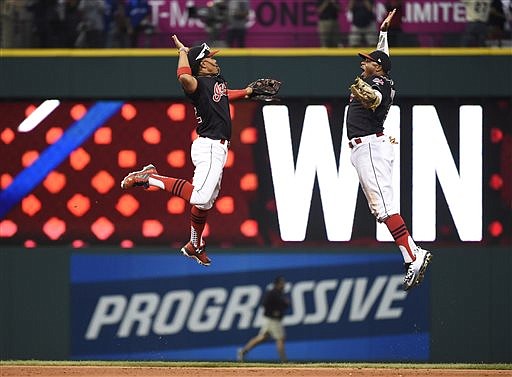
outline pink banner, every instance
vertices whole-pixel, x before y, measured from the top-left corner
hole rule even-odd
[[[318,46],[316,1],[293,1],[287,0],[275,1],[253,0],[249,2],[251,9],[247,37],[247,47],[314,47]],[[460,0],[433,1],[417,0],[403,2],[402,16],[402,27],[404,32],[416,34],[422,45],[429,44],[427,40],[447,34],[463,31],[465,20],[465,13],[464,6]],[[190,17],[186,6],[193,4],[197,9],[206,8],[208,3],[204,0],[195,1],[187,0],[149,0],[153,23],[157,28],[159,34],[171,34],[175,33],[187,44],[192,44],[209,39],[204,25],[199,19]],[[339,19],[341,33],[348,33],[350,29],[350,15],[347,11],[347,0],[342,0],[341,5],[341,13]],[[377,0],[375,7],[377,17],[376,28],[376,34],[378,26],[386,14],[385,1]],[[220,39],[225,38],[225,29],[220,34]],[[162,43],[167,43],[168,39],[164,39]]]

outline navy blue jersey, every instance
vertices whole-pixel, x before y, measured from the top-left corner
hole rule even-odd
[[[264,315],[269,318],[278,319],[282,319],[286,310],[289,306],[288,300],[282,292],[282,291],[275,288],[271,289],[273,290],[267,291],[263,299],[262,304],[264,308]]]
[[[220,76],[201,76],[196,77],[198,84],[196,91],[191,94],[185,93],[187,97],[191,100],[194,106],[197,120],[197,126],[196,131],[199,136],[206,137],[217,140],[223,139],[230,140],[232,128],[227,91],[227,82]]]
[[[392,79],[386,76],[371,76],[363,80],[382,94],[382,101],[375,111],[363,107],[362,104],[351,95],[349,105],[347,116],[347,134],[349,139],[356,137],[360,137],[381,132],[383,132],[384,127],[383,125],[392,103],[395,92]]]

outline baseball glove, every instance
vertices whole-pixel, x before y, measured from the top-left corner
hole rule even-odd
[[[262,79],[258,79],[247,86],[253,89],[250,98],[254,100],[269,101],[275,100],[275,98],[279,91],[282,83],[276,79],[268,78],[264,78]]]
[[[350,86],[350,90],[352,94],[356,99],[360,101],[363,107],[370,109],[374,112],[380,103],[379,99],[370,85],[364,81],[360,77],[356,77],[355,82]]]

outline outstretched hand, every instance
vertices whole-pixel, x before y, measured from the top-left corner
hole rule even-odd
[[[382,23],[380,29],[380,31],[385,32],[387,32],[389,28],[391,21],[396,12],[396,9],[393,9],[393,10],[389,12],[387,16]]]
[[[187,48],[178,38],[175,34],[171,37],[177,49],[183,48],[187,49]]]

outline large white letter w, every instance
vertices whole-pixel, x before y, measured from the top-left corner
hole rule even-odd
[[[278,215],[281,237],[284,241],[304,241],[310,209],[315,178],[317,174],[324,215],[327,237],[331,241],[349,241],[351,236],[359,183],[355,169],[351,167],[348,148],[341,148],[339,173],[336,165],[326,106],[316,105],[308,106],[305,113],[304,123],[297,157],[296,168],[294,162],[288,108],[281,105],[270,105],[263,108],[263,113]],[[347,145],[347,139],[344,131],[342,145]]]

